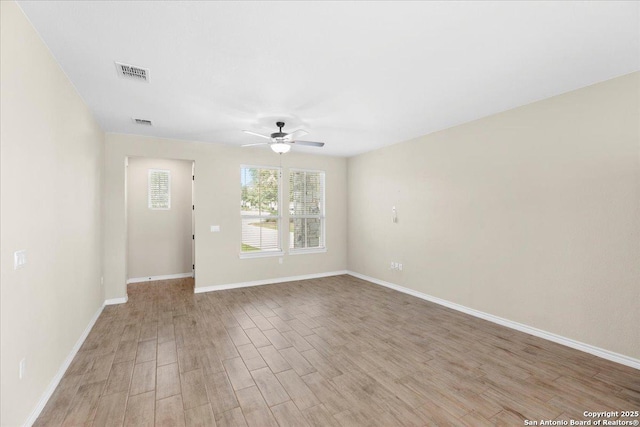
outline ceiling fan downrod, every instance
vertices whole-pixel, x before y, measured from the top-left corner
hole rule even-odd
[[[282,129],[285,125],[285,123],[283,122],[276,122],[276,125],[279,129],[279,131],[271,134],[271,137],[274,139],[283,138],[288,135],[282,131]]]

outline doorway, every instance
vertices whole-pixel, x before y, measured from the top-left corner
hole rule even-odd
[[[126,200],[127,244],[126,262],[127,268],[127,284],[150,281],[194,277],[195,267],[195,252],[194,181],[195,162],[191,160],[165,159],[140,157],[128,157],[125,166]]]

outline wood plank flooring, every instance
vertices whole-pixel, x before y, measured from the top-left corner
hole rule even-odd
[[[327,278],[199,294],[193,294],[193,280],[185,279],[129,285],[129,303],[105,308],[35,425],[40,426],[76,425],[113,426],[371,426],[524,425],[524,420],[584,420],[583,411],[640,410],[640,371],[626,367],[345,275]]]

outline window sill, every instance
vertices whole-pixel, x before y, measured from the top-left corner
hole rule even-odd
[[[263,258],[266,257],[277,257],[282,256],[284,255],[284,251],[262,251],[253,253],[252,252],[240,253],[239,256],[240,259]]]
[[[311,254],[322,253],[326,253],[327,251],[326,247],[324,248],[320,248],[300,249],[290,249],[289,251],[289,255],[298,255]]]

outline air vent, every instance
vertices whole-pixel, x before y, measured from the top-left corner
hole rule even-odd
[[[149,69],[127,64],[116,62],[116,67],[119,77],[140,81],[147,82],[149,81]]]
[[[133,118],[133,121],[137,124],[141,125],[152,126],[152,124],[151,120],[135,118]]]

